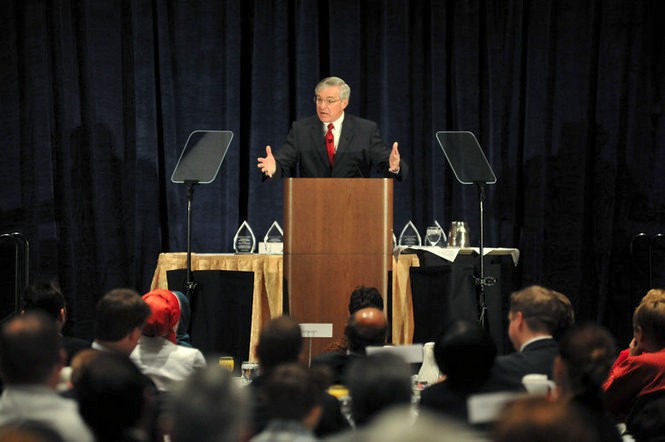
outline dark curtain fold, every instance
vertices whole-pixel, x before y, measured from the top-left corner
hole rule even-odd
[[[385,143],[399,142],[402,157],[411,164],[411,178],[395,186],[394,230],[398,233],[409,219],[421,230],[436,219],[445,227],[453,218],[469,221],[473,241],[478,241],[479,217],[477,189],[457,183],[433,134],[439,130],[470,130],[477,136],[499,180],[487,188],[485,246],[519,247],[522,254],[515,276],[516,285],[544,284],[570,295],[581,318],[604,322],[623,340],[630,334],[632,276],[629,245],[635,233],[654,234],[665,231],[665,120],[663,116],[665,77],[665,5],[657,0],[528,0],[415,1],[295,0],[164,1],[154,0],[12,0],[4,2],[0,18],[0,131],[2,138],[0,230],[23,232],[31,241],[33,278],[57,277],[67,294],[75,334],[90,337],[95,301],[108,289],[124,285],[147,291],[159,252],[186,250],[186,195],[184,185],[173,184],[169,179],[189,134],[195,129],[229,129],[235,136],[215,182],[195,187],[193,204],[193,251],[198,252],[230,252],[235,229],[246,219],[260,237],[275,219],[282,223],[282,182],[262,181],[255,164],[267,144],[278,150],[293,120],[314,113],[313,88],[321,77],[337,74],[353,88],[348,112],[378,121]]]

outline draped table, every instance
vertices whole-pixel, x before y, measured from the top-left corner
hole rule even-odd
[[[191,253],[192,271],[205,270],[227,270],[253,272],[254,277],[249,357],[254,360],[254,351],[263,323],[269,319],[283,314],[283,255],[251,254],[203,254]],[[413,297],[411,282],[411,269],[421,266],[419,257],[413,251],[425,251],[451,262],[455,261],[458,255],[471,255],[478,252],[478,248],[467,248],[401,247],[395,249],[392,264],[392,314],[390,319],[392,327],[392,341],[395,345],[412,343],[414,330]],[[168,288],[167,271],[186,268],[186,252],[160,253],[150,288]],[[516,266],[519,257],[519,250],[510,248],[484,248],[485,256],[511,256]]]

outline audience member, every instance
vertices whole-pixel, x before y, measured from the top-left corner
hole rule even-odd
[[[72,359],[75,354],[84,349],[90,347],[91,343],[83,339],[63,335],[62,331],[67,319],[67,312],[65,298],[58,286],[53,282],[41,282],[26,287],[23,294],[23,311],[26,312],[35,310],[39,310],[44,312],[55,321],[56,326],[61,336],[61,342],[66,354],[65,365],[70,365]]]
[[[23,421],[23,422],[4,425],[0,428],[0,442],[64,442],[64,439],[54,430],[51,427],[39,422],[29,421]]]
[[[348,306],[349,315],[353,315],[357,311],[363,308],[373,307],[383,311],[384,307],[384,301],[378,289],[374,287],[357,286],[351,293]],[[346,353],[348,349],[348,343],[345,336],[336,340],[326,347],[324,352],[333,352]]]
[[[76,380],[76,395],[79,402],[80,413],[85,421],[93,431],[97,442],[122,442],[145,441],[149,432],[149,417],[154,414],[150,409],[154,404],[154,398],[139,369],[124,355],[112,352],[99,352],[85,364]]]
[[[0,399],[0,425],[28,421],[34,421],[51,426],[65,441],[78,442],[93,441],[92,435],[80,416],[76,402],[59,396],[55,390],[64,361],[65,355],[61,348],[58,330],[52,319],[39,312],[29,312],[23,315],[15,317],[4,324],[0,331],[0,370],[5,384],[5,388]]]
[[[312,361],[312,366],[326,367],[331,373],[333,384],[346,384],[345,379],[345,371],[350,362],[359,357],[365,355],[365,348],[368,346],[380,346],[385,344],[386,340],[387,326],[387,322],[385,314],[381,310],[371,307],[367,307],[356,311],[349,319],[345,328],[345,334],[348,344],[348,349],[345,353],[333,352],[323,353],[315,357]]]
[[[623,359],[617,359],[611,368],[610,373],[604,385],[608,408],[617,420],[623,422],[626,418],[636,400],[641,397],[665,390],[665,300],[648,300],[642,302],[636,309],[633,316],[633,344],[630,349],[628,356]]]
[[[120,353],[128,358],[137,345],[142,333],[143,326],[151,314],[150,307],[134,289],[120,288],[107,292],[98,302],[96,307],[95,328],[95,338],[92,344],[92,349],[108,352]],[[154,382],[149,376],[143,375],[145,385],[150,394],[155,396],[157,405],[152,408],[153,414],[150,418],[150,436],[152,440],[157,441],[163,437],[158,424],[159,417],[162,412],[162,404],[163,400]]]
[[[511,390],[523,390],[521,380],[524,375],[533,373],[544,374],[551,378],[553,362],[558,352],[558,345],[555,338],[561,335],[574,321],[574,314],[570,302],[566,296],[555,291],[539,286],[530,286],[512,294],[510,302],[508,334],[516,352],[497,358],[492,371],[492,381],[503,388]]]
[[[245,395],[246,390],[241,390],[233,380],[229,371],[215,364],[211,364],[203,369],[193,372],[191,376],[182,383],[175,386],[169,397],[167,412],[169,418],[170,442],[216,442],[223,441],[228,442],[245,441],[248,437],[248,432],[246,428],[247,406]]]
[[[321,415],[324,390],[323,386],[311,370],[297,363],[279,365],[271,374],[263,390],[270,419],[265,429],[250,441],[255,442],[267,442],[286,441],[309,442],[317,440],[313,432]]]
[[[163,391],[168,390],[174,382],[181,382],[195,370],[204,367],[206,363],[204,356],[198,349],[176,345],[176,330],[180,317],[180,305],[178,299],[171,291],[164,289],[156,289],[144,295],[143,299],[151,309],[151,314],[144,325],[141,338],[130,356],[133,362],[138,366],[141,371],[152,379],[159,390]]]
[[[553,402],[541,396],[529,396],[515,401],[506,406],[500,415],[493,430],[492,441],[497,442],[515,442],[519,441],[540,442],[603,442],[599,437],[593,426],[588,424],[581,415],[568,405],[568,403],[559,401]]]
[[[487,435],[457,421],[427,410],[419,410],[417,420],[413,419],[413,413],[410,405],[403,405],[394,407],[382,413],[361,429],[353,432],[346,432],[324,440],[328,442],[379,442],[388,441],[411,442],[488,442]]]
[[[172,293],[176,296],[179,302],[180,310],[180,318],[176,330],[176,341],[178,345],[189,347],[193,347],[189,333],[189,328],[191,317],[191,306],[189,298],[186,295],[179,291],[173,291]]]
[[[351,398],[352,417],[357,428],[363,427],[382,412],[391,408],[410,404],[412,392],[411,381],[411,370],[409,366],[400,356],[387,352],[380,352],[353,361],[349,367],[347,379]]]
[[[635,404],[626,420],[627,431],[632,438],[638,442],[665,442],[665,394],[658,397],[651,397],[646,400],[642,398],[637,399]]]
[[[640,304],[651,301],[659,301],[657,300],[665,301],[665,289],[655,288],[649,290],[643,297],[640,301]],[[620,352],[615,363],[620,362],[630,355],[631,348],[635,346],[635,342],[634,337],[629,344],[629,347],[625,349]]]
[[[470,395],[482,392],[488,392],[497,390],[487,383],[496,357],[496,345],[485,329],[476,322],[465,320],[457,320],[450,325],[435,343],[434,352],[435,360],[441,371],[445,376],[444,380],[426,388],[422,391],[420,405],[422,409],[428,409],[439,412],[462,421],[468,422],[466,402]]]
[[[131,289],[112,289],[97,302],[95,324],[95,338],[91,347],[98,350],[117,352],[129,356],[137,345],[142,332],[143,326],[151,313],[150,308],[137,292]]]
[[[373,287],[357,286],[352,292],[349,299],[349,303],[348,307],[349,315],[353,315],[357,311],[363,308],[369,307],[373,307],[383,311],[384,305],[383,297],[377,288]]]
[[[599,325],[590,324],[573,327],[566,332],[560,342],[560,355],[555,358],[553,370],[554,379],[559,389],[559,399],[570,404],[589,424],[595,427],[602,442],[621,441],[621,437],[613,420],[605,407],[602,386],[608,374],[616,355],[616,346],[613,338],[608,331]]]
[[[250,396],[252,403],[252,420],[254,434],[259,433],[264,430],[268,422],[268,412],[263,393],[264,389],[271,374],[279,365],[290,363],[295,363],[299,361],[303,344],[301,328],[297,322],[288,316],[281,316],[266,322],[261,330],[256,350],[256,354],[260,365],[260,373],[249,385]],[[339,401],[328,393],[323,395],[323,413],[315,429],[316,435],[320,437],[348,428],[349,424],[341,413]]]

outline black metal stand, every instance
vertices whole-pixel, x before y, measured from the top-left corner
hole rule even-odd
[[[485,194],[484,185],[496,183],[496,177],[475,136],[469,131],[438,131],[436,136],[446,158],[458,181],[463,184],[476,184],[478,191],[480,218],[480,242],[479,246],[480,274],[474,277],[478,295],[479,321],[483,327],[489,330],[487,315],[487,305],[485,293],[485,287],[495,284],[495,278],[485,277],[484,270],[484,208]]]
[[[193,277],[191,265],[191,252],[192,218],[192,204],[194,192],[194,186],[199,182],[195,181],[186,181],[187,189],[187,251],[186,270],[185,293],[191,304],[196,293],[197,284]],[[190,325],[192,322],[190,319]]]
[[[487,307],[485,291],[485,287],[494,285],[496,283],[496,279],[492,277],[485,277],[484,268],[484,203],[485,199],[484,182],[476,182],[478,191],[479,207],[479,219],[480,225],[479,229],[480,233],[479,240],[479,259],[480,265],[479,267],[480,275],[474,278],[477,289],[479,306],[479,322],[485,329],[489,330],[489,325],[487,315]]]
[[[0,319],[0,324],[20,312],[21,306],[21,297],[24,289],[29,283],[29,243],[26,237],[22,234],[18,232],[9,233],[1,234],[0,238],[4,238],[11,239],[14,243],[15,250],[14,265],[14,300],[13,298],[14,309],[13,313],[5,317]]]

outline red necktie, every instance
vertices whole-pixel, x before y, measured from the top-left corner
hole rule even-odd
[[[334,140],[334,136],[332,131],[334,126],[331,122],[328,126],[328,130],[325,136],[326,147],[329,161],[331,168],[334,164],[335,147]]]

